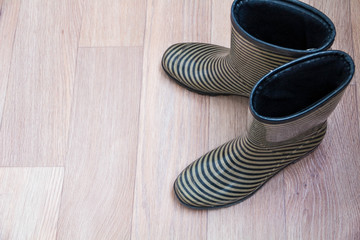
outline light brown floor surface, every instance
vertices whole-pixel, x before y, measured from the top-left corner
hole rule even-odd
[[[163,52],[172,43],[187,41],[209,42],[229,46],[230,36],[230,8],[232,1],[200,0],[72,0],[51,1],[44,0],[0,0],[0,239],[199,239],[307,239],[360,240],[360,144],[359,133],[360,80],[358,72],[341,102],[329,120],[328,132],[319,149],[298,163],[289,167],[270,181],[254,196],[242,203],[226,209],[207,211],[190,210],[180,205],[172,193],[172,184],[178,173],[191,162],[209,150],[243,133],[246,125],[248,100],[241,97],[210,97],[197,95],[182,88],[169,79],[161,69],[160,61]],[[360,0],[306,0],[324,12],[336,23],[337,35],[333,49],[341,49],[353,56],[360,67]]]

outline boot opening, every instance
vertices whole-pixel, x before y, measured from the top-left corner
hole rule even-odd
[[[317,49],[329,45],[329,41],[333,40],[335,33],[333,25],[329,19],[316,10],[309,7],[305,7],[297,3],[284,1],[276,1],[259,0],[255,1],[241,1],[233,8],[235,21],[250,35],[255,38],[264,42],[285,48],[300,50]]]
[[[335,53],[325,53],[303,61],[299,63],[289,64],[280,70],[276,70],[263,79],[259,83],[255,88],[251,100],[252,107],[255,114],[261,117],[272,118],[283,118],[291,116],[297,113],[309,110],[335,95],[345,88],[351,80],[354,70],[351,58],[347,55],[342,55]]]

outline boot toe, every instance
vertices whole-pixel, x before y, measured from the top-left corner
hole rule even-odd
[[[178,43],[169,47],[164,53],[162,59],[162,66],[166,73],[176,80],[182,82],[177,69],[178,61],[180,59],[184,56],[184,51],[188,48],[190,44],[188,43]]]
[[[179,175],[175,181],[174,186],[174,192],[180,203],[188,207],[198,209],[209,209],[221,207],[225,206],[233,202],[215,197],[209,189],[211,186],[204,184],[201,179],[200,175],[205,173],[199,173],[200,170],[195,161],[195,163],[189,166]]]
[[[218,71],[217,74],[213,73],[215,62],[219,65],[223,66],[225,62],[224,57],[227,53],[228,49],[215,45],[203,43],[180,43],[170,46],[164,53],[162,60],[162,67],[167,74],[180,85],[188,89],[189,90],[200,94],[215,95],[223,94],[225,88],[218,82],[220,81],[216,76],[221,75]]]
[[[174,184],[174,191],[175,195],[180,202],[182,204],[190,208],[201,209],[207,208],[211,207],[211,204],[208,204],[204,202],[196,196],[195,197],[194,192],[202,192],[202,188],[201,190],[191,179],[187,178],[187,173],[184,171],[183,173],[179,175]]]

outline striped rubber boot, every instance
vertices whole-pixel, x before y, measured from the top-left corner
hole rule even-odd
[[[235,0],[231,9],[231,19],[232,25],[230,49],[212,44],[200,43],[181,43],[173,45],[163,54],[162,65],[166,73],[179,84],[190,90],[201,94],[214,95],[234,95],[249,96],[254,85],[268,72],[296,58],[328,49],[333,43],[335,36],[335,29],[331,20],[322,13],[314,8],[298,1],[289,0],[285,1],[281,0]]]
[[[192,208],[205,209],[229,206],[244,200],[253,194],[272,177],[286,167],[313,151],[321,142],[326,132],[327,119],[340,100],[345,89],[351,80],[354,72],[354,65],[350,56],[340,51],[325,51],[300,58],[274,70],[259,81],[251,92],[247,135],[231,141],[209,152],[188,166],[177,178],[174,185],[175,195],[185,205]]]

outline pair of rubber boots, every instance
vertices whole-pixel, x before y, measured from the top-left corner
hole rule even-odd
[[[201,94],[214,95],[238,95],[250,97],[249,115],[247,134],[222,145],[199,158],[185,169],[177,178],[174,185],[175,194],[182,204],[192,208],[207,209],[229,206],[244,200],[253,194],[272,177],[286,167],[313,151],[321,142],[326,132],[327,119],[339,102],[354,73],[354,64],[350,56],[340,51],[323,51],[330,48],[335,38],[335,28],[331,20],[322,13],[312,7],[298,1],[280,0],[236,0],[231,7],[232,28],[230,49],[215,45],[200,43],[182,43],[171,46],[165,53],[162,60],[163,68],[176,82],[190,90]]]

